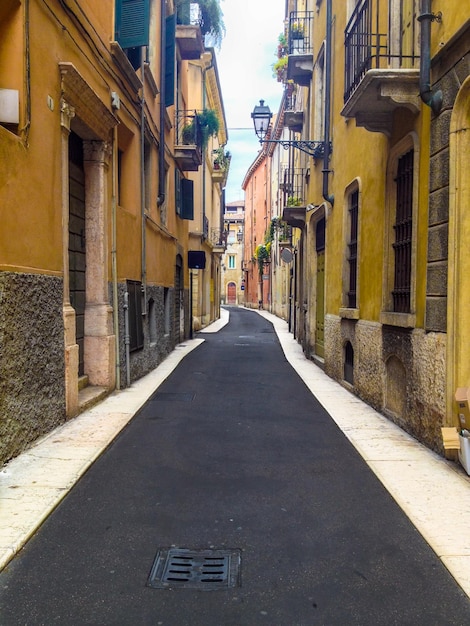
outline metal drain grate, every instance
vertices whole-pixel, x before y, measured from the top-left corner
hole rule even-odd
[[[165,589],[187,588],[202,590],[217,590],[240,586],[240,566],[241,558],[239,550],[194,550],[174,548],[159,550],[154,561],[147,585],[152,588]]]

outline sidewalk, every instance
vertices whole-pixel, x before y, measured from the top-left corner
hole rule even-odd
[[[260,315],[272,322],[288,361],[400,506],[470,598],[470,543],[466,541],[470,527],[470,479],[459,465],[447,461],[426,448],[330,378],[319,368],[305,358],[300,347],[288,331],[285,322],[261,310]],[[132,418],[153,392],[169,375],[183,358],[204,340],[197,338],[180,345],[158,368],[125,390],[115,393],[100,404],[54,430],[30,449],[12,461],[0,471],[0,569],[5,567],[88,468]],[[223,309],[221,319],[200,333],[217,331],[228,321],[229,313]]]

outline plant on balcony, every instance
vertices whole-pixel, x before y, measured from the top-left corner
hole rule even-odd
[[[295,196],[289,196],[287,200],[287,207],[295,207],[302,206],[302,198]]]
[[[300,22],[293,22],[290,28],[290,37],[293,39],[300,40],[298,39],[303,39],[305,35],[304,24]]]
[[[191,9],[191,5],[199,5],[199,15],[198,22],[201,28],[202,35],[208,37],[213,45],[219,47],[225,34],[225,25],[223,19],[223,14],[220,4],[220,0],[195,0],[194,2],[187,0],[176,0],[176,6],[178,23],[185,24],[190,24]]]
[[[276,232],[278,233],[278,238],[279,242],[285,242],[290,240],[290,236],[289,227],[280,217],[273,217],[270,224],[269,230],[266,236],[266,240],[271,242],[274,240]]]
[[[255,249],[254,255],[254,259],[257,261],[259,274],[261,278],[263,273],[265,264],[267,264],[270,260],[271,245],[271,241],[266,242],[268,243],[263,244],[259,244]]]
[[[182,143],[185,145],[197,145],[202,149],[206,148],[210,137],[217,135],[220,126],[217,114],[213,109],[204,109],[203,111],[197,112],[192,120],[182,128]],[[199,132],[196,131],[199,127]]]
[[[287,55],[288,51],[288,44],[286,35],[283,33],[281,33],[278,39],[277,56],[279,59]]]
[[[273,71],[273,75],[277,80],[279,82],[285,83],[287,80],[287,75],[288,57],[283,55],[276,63],[274,63],[272,67]]]
[[[215,170],[224,170],[228,169],[231,159],[231,155],[229,151],[225,151],[223,147],[218,147],[214,152],[214,160],[213,165]]]
[[[279,82],[286,82],[287,78],[288,50],[288,44],[286,36],[284,33],[280,33],[278,40],[278,44],[276,52],[277,60],[272,66],[273,75],[277,80]]]

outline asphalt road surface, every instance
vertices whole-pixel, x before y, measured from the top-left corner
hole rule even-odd
[[[232,308],[229,324],[188,355],[78,483],[20,553],[0,575],[0,625],[236,626],[389,626],[393,625],[438,626],[470,624],[470,602],[440,561],[287,362],[270,323],[256,313]]]

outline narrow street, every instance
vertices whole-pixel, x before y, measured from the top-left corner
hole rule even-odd
[[[231,307],[229,324],[216,333],[203,335],[205,341],[184,358],[111,445],[90,468],[22,550],[0,574],[0,622],[2,626],[24,625],[235,626],[382,626],[463,626],[470,623],[470,601],[432,550],[286,359],[272,324],[255,312]],[[229,555],[228,582],[218,585],[196,574],[192,585],[171,576],[159,589],[157,579],[148,580],[157,554],[174,547],[212,556]]]

